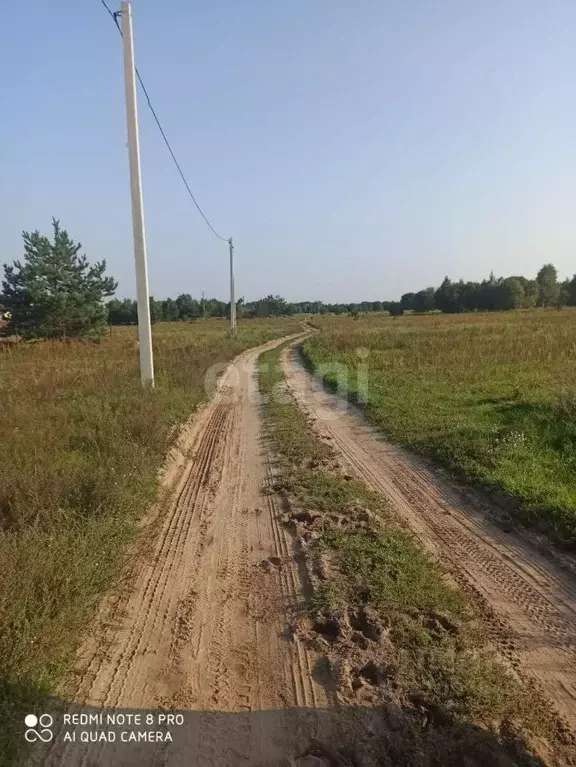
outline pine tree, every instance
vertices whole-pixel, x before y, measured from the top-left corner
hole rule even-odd
[[[38,232],[23,232],[24,250],[24,261],[15,261],[12,266],[4,265],[3,292],[0,299],[11,313],[10,330],[26,338],[59,338],[100,335],[106,327],[107,309],[102,303],[104,297],[112,295],[118,286],[113,278],[105,276],[106,262],[102,261],[92,265],[88,263],[85,255],[78,255],[82,245],[73,241],[65,230],[61,229],[58,221],[53,219],[53,242]]]
[[[569,282],[567,290],[568,296],[568,306],[576,306],[576,273]]]

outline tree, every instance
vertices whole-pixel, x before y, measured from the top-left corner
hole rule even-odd
[[[23,232],[24,250],[24,261],[15,261],[11,267],[5,264],[1,301],[11,313],[10,329],[27,338],[58,338],[99,335],[104,331],[107,321],[107,310],[103,303],[104,298],[113,294],[118,285],[112,277],[105,276],[106,264],[104,260],[90,266],[85,255],[80,255],[81,243],[74,243],[65,230],[61,229],[58,221],[53,219],[53,243],[37,230],[31,233]]]
[[[199,301],[193,298],[188,294],[182,294],[177,297],[175,302],[178,308],[179,319],[185,321],[199,317],[202,313],[202,307]]]
[[[435,304],[442,312],[449,313],[458,313],[461,309],[460,299],[461,289],[461,283],[454,283],[446,276],[440,286],[436,291],[435,296]]]
[[[538,273],[536,279],[539,289],[539,296],[538,305],[545,307],[555,306],[559,298],[561,287],[558,281],[556,268],[551,264],[545,264]]]
[[[567,289],[568,305],[571,306],[576,306],[576,273],[568,283]]]
[[[501,310],[509,310],[521,308],[525,305],[525,291],[522,283],[517,277],[510,277],[503,280],[498,287],[497,308]]]
[[[501,278],[496,278],[493,272],[491,272],[488,280],[484,280],[479,284],[477,299],[478,309],[481,311],[495,311],[498,307],[498,289],[501,282]]]
[[[458,311],[475,311],[479,308],[480,298],[480,291],[481,287],[479,283],[471,281],[465,283],[461,281],[458,284]]]
[[[570,296],[570,287],[571,281],[567,279],[560,284],[560,289],[556,303],[556,308],[561,309],[565,307],[569,304]]]
[[[404,311],[409,311],[414,309],[414,305],[415,293],[411,292],[401,295],[400,303]]]
[[[400,302],[390,302],[389,311],[393,318],[394,317],[400,316],[404,314],[404,308]]]
[[[149,296],[150,318],[152,324],[163,320],[163,302],[159,300],[156,300],[153,296]]]
[[[524,295],[523,308],[531,308],[537,306],[539,294],[539,289],[537,281],[533,279],[528,279],[523,276],[516,276],[513,278],[517,280],[522,284],[524,291]]]
[[[288,303],[280,296],[275,296],[270,294],[264,298],[246,305],[247,315],[257,317],[290,315],[294,313],[295,306]],[[309,302],[307,308],[309,312],[319,313],[322,302]]]
[[[435,290],[432,286],[426,289],[418,291],[414,296],[413,306],[415,312],[427,312],[435,309]]]
[[[214,317],[225,317],[227,314],[227,304],[214,298],[204,298],[204,306],[207,316]]]
[[[137,304],[135,300],[129,299],[124,299],[121,301],[117,299],[113,299],[107,304],[108,312],[108,322],[112,325],[126,325],[137,324],[138,320],[137,315]]]
[[[179,309],[176,301],[170,298],[166,298],[162,303],[162,316],[164,321],[171,322],[179,320]]]

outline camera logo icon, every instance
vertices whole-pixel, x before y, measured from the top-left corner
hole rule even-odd
[[[27,742],[32,743],[39,741],[46,743],[50,742],[53,738],[53,733],[51,729],[54,721],[52,716],[48,714],[43,714],[38,717],[33,714],[28,714],[24,721],[27,728],[25,732],[25,738]]]

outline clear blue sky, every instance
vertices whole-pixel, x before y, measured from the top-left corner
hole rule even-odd
[[[344,0],[209,0],[134,0],[133,7],[137,63],[174,148],[199,199],[217,229],[237,241],[238,295],[251,299],[272,291],[291,300],[386,300],[440,281],[445,274],[475,280],[489,273],[534,275],[544,260],[556,263],[562,278],[576,271],[576,8],[574,0]],[[105,257],[123,295],[135,295],[120,38],[99,1],[29,0],[4,4],[0,42],[0,64],[3,75],[0,164],[1,262],[21,256],[21,229],[49,230],[53,214],[83,246],[91,261]],[[192,206],[142,99],[140,103],[143,176],[151,292],[157,297],[205,291],[225,299],[227,291],[227,246],[214,239]]]

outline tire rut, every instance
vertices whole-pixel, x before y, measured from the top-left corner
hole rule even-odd
[[[519,535],[504,533],[485,517],[480,502],[473,503],[468,492],[466,502],[456,486],[404,450],[386,443],[366,422],[361,412],[351,405],[344,412],[342,400],[327,391],[305,370],[297,347],[293,345],[283,352],[283,363],[289,389],[301,406],[311,417],[320,435],[328,438],[351,472],[364,479],[370,487],[384,494],[429,552],[439,558],[462,586],[488,607],[487,619],[499,648],[512,666],[541,687],[563,717],[574,727],[576,723],[576,584],[573,576],[545,557]]]
[[[321,688],[312,679],[313,662],[301,644],[288,642],[283,635],[290,616],[302,601],[303,586],[294,557],[294,535],[281,524],[282,509],[269,491],[271,464],[263,443],[259,394],[255,377],[258,354],[280,344],[281,339],[241,354],[221,377],[213,400],[201,409],[192,422],[162,503],[156,510],[154,520],[143,526],[143,535],[150,535],[149,545],[136,550],[124,588],[103,601],[96,631],[88,637],[78,655],[77,675],[61,688],[67,712],[184,711],[194,725],[180,731],[178,743],[128,747],[109,743],[65,743],[58,737],[42,751],[31,762],[44,765],[187,765],[199,767],[276,763],[287,754],[298,755],[301,725],[285,714],[286,708],[306,708],[305,722],[310,722],[310,711],[324,701]],[[254,725],[253,713],[266,712],[267,728]],[[261,565],[263,560],[283,563],[266,571]]]

